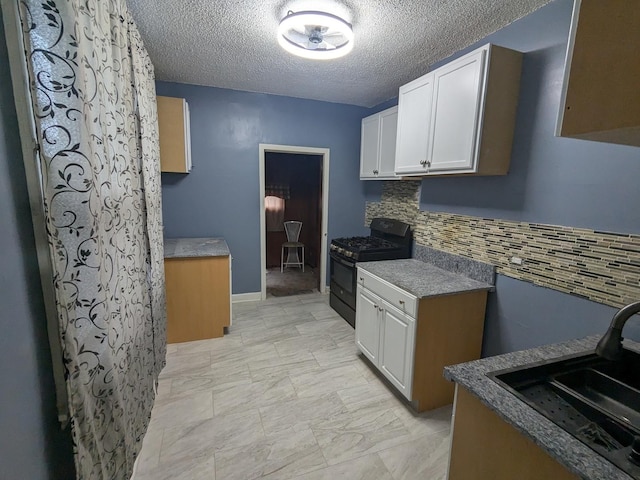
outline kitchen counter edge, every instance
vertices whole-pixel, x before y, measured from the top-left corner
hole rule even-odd
[[[570,471],[584,479],[593,480],[605,478],[609,480],[632,480],[634,479],[532,408],[487,376],[488,373],[542,361],[546,361],[572,354],[592,353],[601,335],[595,335],[584,338],[481,359],[444,368],[444,377],[465,388],[477,397],[480,401],[563,465]],[[640,344],[625,339],[624,347],[640,353]]]
[[[230,251],[226,242],[223,238],[215,237],[210,237],[206,238],[164,238],[164,259],[176,258],[207,257],[230,256]]]
[[[484,290],[494,290],[493,285],[472,279],[460,274],[451,272],[422,261],[414,259],[403,259],[399,260],[390,260],[363,262],[358,262],[356,266],[419,298],[449,295]]]

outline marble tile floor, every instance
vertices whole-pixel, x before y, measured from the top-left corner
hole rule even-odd
[[[167,365],[160,376],[158,395],[133,480],[240,480],[265,479],[329,480],[390,480],[445,479],[448,458],[451,408],[447,407],[418,415],[391,390],[357,351],[354,341],[354,330],[328,306],[328,296],[318,293],[269,299],[261,302],[234,304],[233,323],[224,338],[168,345]]]

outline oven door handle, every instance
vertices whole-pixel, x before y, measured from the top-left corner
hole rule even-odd
[[[350,262],[340,257],[336,254],[332,252],[330,252],[330,257],[336,261],[349,268],[354,268],[355,266],[355,262]]]

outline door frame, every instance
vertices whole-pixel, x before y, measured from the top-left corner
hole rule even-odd
[[[265,210],[265,171],[266,153],[282,153],[310,155],[322,155],[322,202],[320,242],[320,293],[326,293],[327,289],[326,280],[327,269],[328,203],[329,181],[330,149],[326,148],[309,147],[259,143],[259,180],[260,202],[260,223],[261,277],[261,300],[266,299],[266,233]]]

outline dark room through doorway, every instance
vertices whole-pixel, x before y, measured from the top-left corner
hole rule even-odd
[[[322,232],[322,171],[323,155],[274,152],[267,152],[265,154],[265,186],[266,264],[266,288],[267,296],[285,296],[316,292],[320,290],[320,263]],[[298,241],[304,244],[304,273],[300,266],[286,266],[282,269],[282,246],[287,240],[284,223],[288,221],[301,221],[302,225]],[[302,257],[302,252],[299,248],[297,256]],[[285,250],[285,261],[288,254]]]

